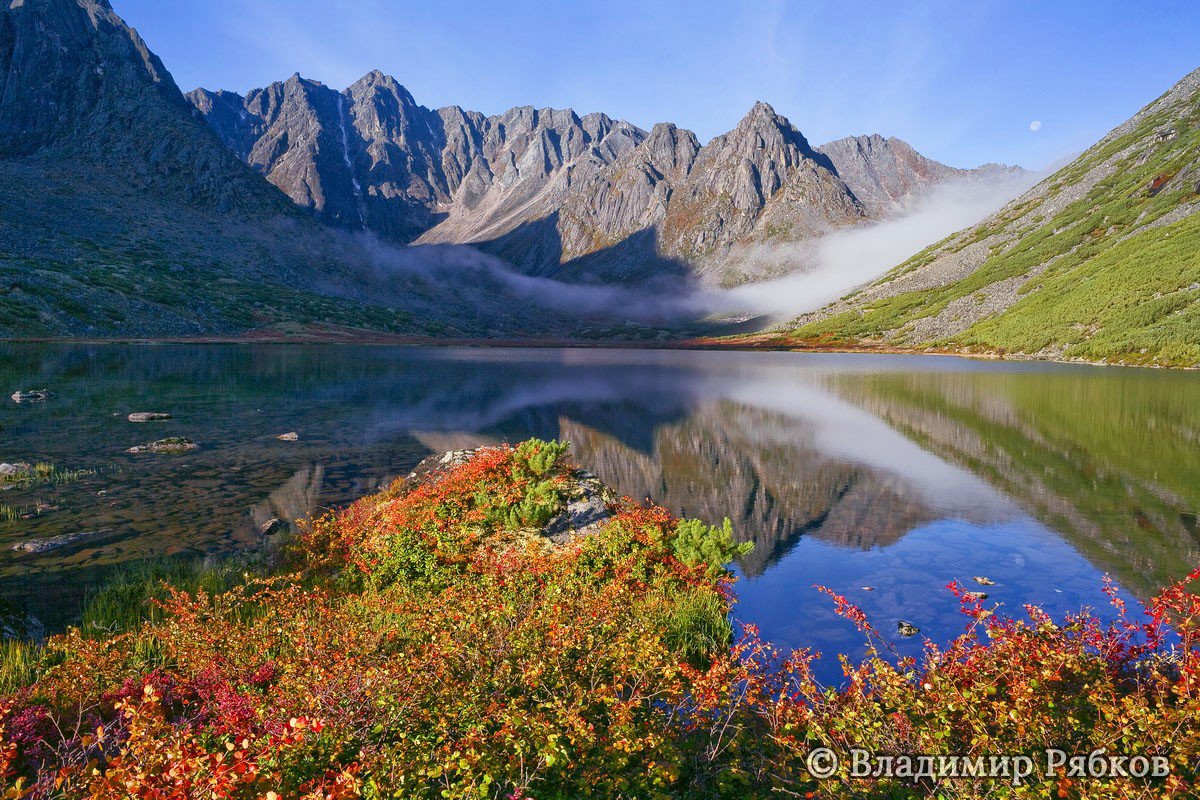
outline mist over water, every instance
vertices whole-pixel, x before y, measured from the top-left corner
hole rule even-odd
[[[730,256],[767,274],[788,273],[781,277],[723,290],[685,284],[678,279],[652,276],[635,286],[585,284],[523,274],[503,260],[468,245],[445,244],[402,247],[388,245],[368,233],[357,238],[378,278],[391,282],[398,276],[427,281],[443,290],[461,293],[466,301],[485,295],[534,303],[576,318],[659,324],[687,322],[712,315],[738,315],[789,318],[816,309],[877,278],[926,247],[979,222],[1024,192],[1041,178],[1041,174],[1026,173],[946,182],[909,202],[896,216],[873,224],[834,231],[819,239],[791,243],[750,245],[736,249]]]
[[[397,247],[386,244],[366,233],[360,238],[375,269],[386,277],[400,275],[422,278],[445,288],[461,290],[467,297],[481,292],[501,295],[530,302],[582,318],[606,318],[610,320],[660,323],[692,319],[709,312],[712,306],[701,297],[674,280],[651,281],[637,288],[609,285],[582,284],[528,275],[517,271],[505,261],[468,245],[444,244]]]
[[[781,278],[749,284],[732,289],[719,296],[731,309],[741,309],[774,316],[792,316],[817,309],[853,289],[879,277],[930,245],[981,221],[1035,184],[1043,176],[1029,173],[1021,176],[1006,176],[989,182],[977,179],[946,182],[913,201],[897,216],[872,225],[836,231],[812,243],[764,245],[758,247],[755,256],[768,263],[780,266],[812,264]]]

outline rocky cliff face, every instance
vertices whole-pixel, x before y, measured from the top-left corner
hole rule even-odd
[[[189,199],[223,208],[261,206],[278,213],[287,208],[218,143],[188,105],[167,70],[136,33],[114,13],[107,0],[14,0],[0,11],[0,159],[39,155],[59,159],[76,159],[111,171],[138,186],[184,194]]]
[[[923,156],[902,140],[892,137],[886,138],[876,135],[846,137],[820,146],[817,150],[829,158],[839,175],[868,210],[875,216],[885,216],[924,194],[940,183],[953,180],[969,182],[990,180],[1008,176],[1017,177],[1025,172],[1021,168],[991,163],[974,169],[960,169],[951,167]]]
[[[694,134],[665,122],[649,132],[605,115],[522,107],[492,117],[454,107],[433,111],[420,106],[396,80],[374,71],[342,93],[298,76],[244,96],[198,89],[188,96],[229,147],[296,202],[342,228],[368,229],[397,242],[474,243],[532,274],[587,280],[632,282],[667,275],[729,283],[755,276],[728,270],[726,255],[738,245],[797,241],[884,215],[940,181],[971,174],[925,159],[899,140],[868,136],[814,149],[797,129],[763,102],[756,105],[734,130],[702,146]]]
[[[313,219],[256,172],[264,173],[296,200],[352,228],[366,221],[398,239],[429,226],[430,202],[447,201],[465,171],[454,169],[454,157],[483,142],[469,133],[472,117],[464,114],[457,127],[416,106],[402,89],[378,75],[369,76],[343,95],[297,78],[243,98],[229,93],[196,93],[189,104],[158,59],[104,0],[9,0],[0,9],[0,336],[120,335],[184,336],[283,326],[293,334],[328,325],[378,330],[484,335],[504,330],[560,330],[576,321],[531,302],[517,302],[501,288],[454,281],[453,252],[428,255],[448,262],[446,281],[436,281],[382,262],[378,252]],[[356,192],[356,176],[368,165],[373,194]],[[392,201],[426,217],[389,212]]]

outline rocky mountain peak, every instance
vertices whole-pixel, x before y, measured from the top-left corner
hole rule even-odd
[[[895,193],[851,190],[828,153],[813,148],[803,134],[767,102],[756,102],[732,130],[702,146],[693,132],[662,122],[648,132],[602,113],[520,105],[492,117],[453,106],[434,111],[422,107],[397,80],[375,69],[339,95],[316,82],[291,81],[295,99],[271,87],[248,94],[241,110],[233,108],[235,97],[193,96],[197,108],[235,150],[296,201],[337,225],[368,229],[399,241],[477,243],[533,274],[571,273],[584,260],[588,276],[630,279],[637,271],[712,272],[722,282],[731,274],[719,265],[732,248],[758,242],[803,239],[883,213],[916,188],[913,179],[898,177]],[[853,150],[864,165],[886,160],[923,163],[908,146],[873,135]],[[847,169],[852,180],[862,171],[867,186],[886,168]],[[938,175],[922,167],[922,180],[935,181]]]
[[[923,156],[906,142],[895,137],[885,137],[877,133],[843,138],[821,146],[816,150],[829,158],[833,166],[857,197],[874,215],[885,216],[903,208],[909,201],[926,193],[935,185],[954,180],[968,181],[992,179],[1002,174],[1018,177],[1025,172],[1020,169],[987,165],[968,170],[954,168]]]
[[[244,167],[199,120],[162,63],[105,0],[20,0],[0,6],[0,76],[5,90],[0,94],[0,157],[14,158],[53,150],[62,159],[72,158],[114,172],[137,186],[179,192],[194,201],[225,207],[257,205],[279,212],[288,208]]]

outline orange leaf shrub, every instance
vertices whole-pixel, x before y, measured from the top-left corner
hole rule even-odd
[[[10,797],[313,798],[841,797],[1192,796],[1200,744],[1196,676],[1200,607],[1184,582],[1161,593],[1140,623],[1123,614],[1110,626],[1084,613],[1055,624],[1035,608],[1025,621],[1008,620],[963,596],[968,630],[944,648],[929,644],[922,663],[889,657],[866,615],[835,594],[834,604],[877,645],[862,664],[845,663],[845,685],[821,687],[810,674],[813,652],[780,653],[748,626],[734,640],[727,618],[734,599],[725,563],[739,552],[726,529],[679,522],[663,510],[622,502],[602,531],[553,547],[535,533],[565,502],[573,473],[554,442],[480,451],[470,461],[412,489],[400,484],[317,521],[297,543],[292,573],[250,578],[227,592],[167,591],[159,612],[134,629],[93,639],[77,628],[48,642],[32,682],[0,703],[0,761]],[[1048,747],[1164,757],[1170,776],[1091,780],[1036,774],[1018,784],[971,777],[852,775],[854,749],[888,756],[1034,754]],[[830,748],[841,760],[832,774],[817,781],[806,758],[817,746]]]

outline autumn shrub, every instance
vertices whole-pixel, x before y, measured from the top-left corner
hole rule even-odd
[[[492,448],[415,485],[403,482],[314,522],[294,546],[293,561],[279,574],[245,576],[233,585],[164,583],[144,597],[156,610],[101,637],[77,627],[49,640],[35,663],[21,662],[0,705],[0,761],[10,797],[54,798],[486,798],[1005,797],[1194,796],[1200,740],[1196,678],[1200,607],[1183,582],[1155,598],[1145,619],[1123,609],[1111,625],[1086,612],[1055,623],[1032,607],[1023,621],[1010,620],[959,590],[967,631],[944,648],[928,643],[923,660],[897,659],[863,613],[838,594],[830,602],[873,643],[867,660],[844,664],[844,684],[824,687],[812,677],[812,651],[779,652],[749,627],[731,628],[732,580],[722,566],[740,552],[729,527],[679,521],[663,510],[621,501],[600,531],[552,546],[516,508],[530,502],[560,508],[575,476],[559,445],[534,441],[517,448]],[[1170,776],[1103,778],[1034,775],[1018,784],[966,776],[858,776],[850,771],[856,748],[898,759],[908,754],[980,756],[1036,753],[1049,746],[1087,755],[1094,750],[1167,759]],[[831,749],[841,764],[818,781],[807,758],[817,746]]]

